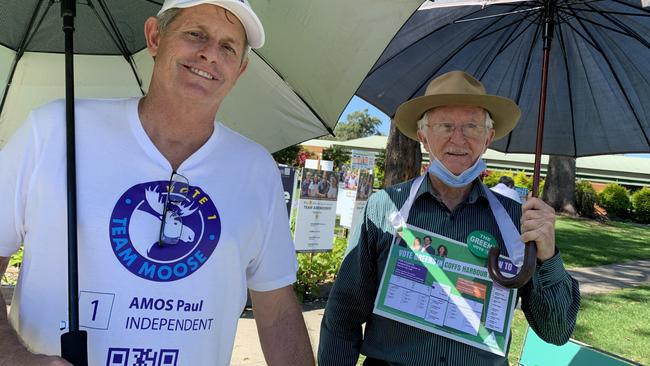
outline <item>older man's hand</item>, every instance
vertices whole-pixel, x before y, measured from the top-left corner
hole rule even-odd
[[[540,199],[532,196],[522,207],[521,228],[521,240],[525,243],[532,241],[536,242],[537,250],[537,258],[543,262],[552,257],[555,253],[555,213],[554,209]]]

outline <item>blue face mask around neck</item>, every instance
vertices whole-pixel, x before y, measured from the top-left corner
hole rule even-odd
[[[428,169],[428,172],[440,179],[445,185],[456,188],[464,187],[468,185],[473,181],[486,169],[486,164],[480,157],[473,166],[463,172],[459,175],[455,175],[451,172],[434,156],[430,155],[434,159],[432,159]]]

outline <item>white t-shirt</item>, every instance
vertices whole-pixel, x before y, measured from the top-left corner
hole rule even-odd
[[[262,147],[217,123],[211,138],[179,167],[178,172],[188,179],[190,187],[185,201],[170,208],[179,214],[183,227],[180,242],[173,246],[157,247],[164,196],[173,169],[144,132],[137,113],[137,99],[119,100],[78,100],[76,106],[79,252],[80,328],[88,331],[90,365],[229,365],[238,319],[245,304],[247,287],[257,291],[274,290],[295,282],[296,262],[279,172],[274,161]],[[9,318],[30,350],[51,355],[59,354],[60,321],[67,320],[67,260],[64,102],[55,101],[31,113],[26,122],[0,153],[0,183],[6,199],[0,207],[0,256],[9,256],[25,241],[24,259]]]
[[[498,184],[490,188],[491,190],[511,199],[512,199],[519,203],[522,203],[518,192],[515,190],[502,183],[498,183]]]

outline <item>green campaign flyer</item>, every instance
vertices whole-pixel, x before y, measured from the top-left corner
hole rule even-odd
[[[488,273],[486,257],[490,246],[497,245],[496,241],[489,233],[478,231],[471,233],[465,244],[430,232],[407,225],[399,229],[396,239],[391,247],[376,299],[374,313],[499,355],[506,356],[510,330],[516,299],[516,289],[505,288],[493,282]],[[517,269],[508,258],[501,256],[498,263],[501,271],[506,277],[517,274]]]

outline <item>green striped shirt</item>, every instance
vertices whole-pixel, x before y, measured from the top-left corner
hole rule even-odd
[[[435,334],[373,314],[374,303],[395,230],[386,219],[390,213],[399,210],[407,199],[413,180],[374,193],[368,201],[364,216],[351,239],[351,247],[344,260],[328,300],[321,327],[318,357],[320,366],[355,366],[360,353],[373,358],[387,361],[390,365],[464,365],[508,365],[505,358]],[[567,342],[573,331],[580,303],[579,285],[565,270],[560,256],[557,251],[554,257],[538,265],[530,282],[518,291],[522,309],[530,325],[541,338],[550,343],[561,344]],[[502,254],[507,254],[499,229],[484,192],[478,184],[474,184],[466,200],[451,211],[436,197],[429,179],[425,179],[418,192],[408,217],[408,223],[464,243],[471,231],[482,230],[491,233],[498,241]],[[508,198],[495,194],[517,226],[520,221],[521,205]],[[363,323],[366,330],[362,333]]]

